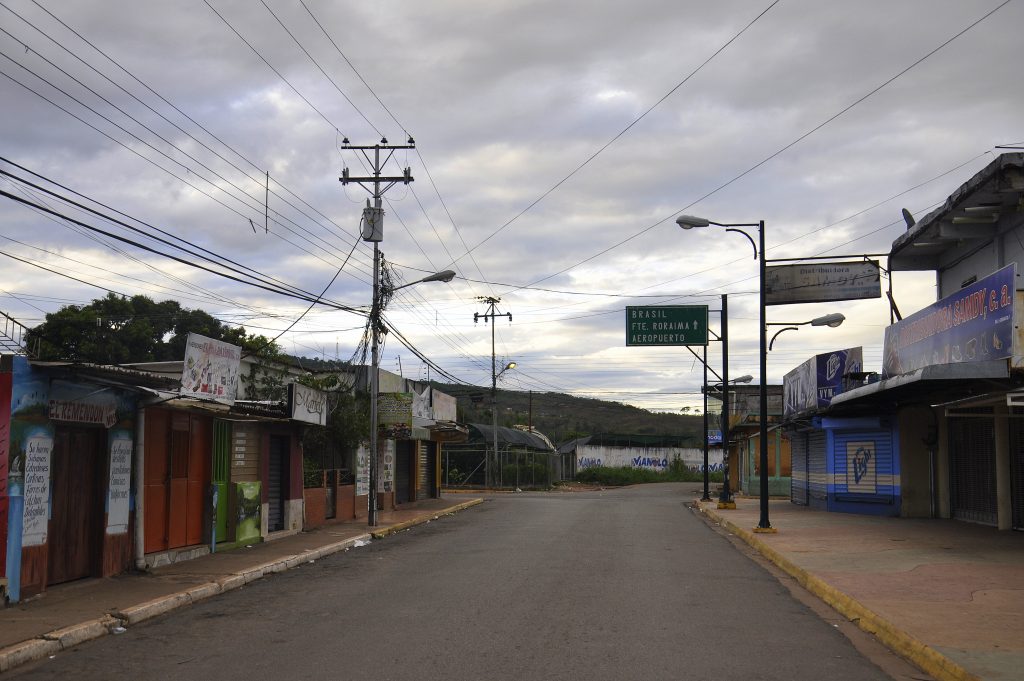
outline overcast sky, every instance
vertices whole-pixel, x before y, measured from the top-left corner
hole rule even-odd
[[[352,307],[366,307],[371,299],[372,245],[357,240],[365,190],[337,181],[343,168],[365,176],[366,162],[342,144],[402,143],[412,135],[416,150],[396,152],[387,173],[409,167],[415,182],[388,190],[382,251],[404,283],[450,267],[460,275],[450,284],[426,283],[400,290],[386,312],[391,323],[423,354],[463,382],[490,386],[491,330],[473,316],[488,309],[477,297],[498,296],[497,348],[498,362],[517,361],[500,383],[510,389],[568,392],[668,411],[700,406],[701,367],[687,348],[625,348],[626,305],[709,304],[715,330],[721,294],[729,294],[731,375],[757,374],[757,266],[747,240],[719,229],[680,231],[674,217],[685,212],[721,222],[766,222],[767,258],[886,253],[905,228],[901,207],[920,218],[999,153],[994,147],[1024,141],[1019,48],[1024,2],[946,0],[701,2],[676,0],[510,2],[331,2],[326,0],[0,1],[0,156],[109,207],[288,284],[319,294],[346,262],[325,297]],[[0,273],[0,309],[31,327],[65,304],[83,304],[110,291],[176,300],[272,337],[302,315],[306,303],[225,279],[106,238],[0,196],[0,251],[8,256]],[[769,321],[802,321],[838,310],[848,318],[840,329],[804,329],[781,336],[769,358],[770,383],[818,351],[863,345],[866,369],[880,370],[882,337],[890,312],[884,299],[769,308]],[[317,306],[280,339],[284,350],[300,355],[349,359],[358,341],[364,317]],[[934,273],[896,273],[895,297],[904,315],[934,301]],[[2,176],[0,189],[121,236],[130,233]],[[389,334],[380,363],[389,371],[426,379],[424,364]],[[0,161],[0,169],[31,180],[26,172]],[[720,367],[721,347],[713,343],[709,361]],[[265,181],[268,171],[270,221],[265,220]]]

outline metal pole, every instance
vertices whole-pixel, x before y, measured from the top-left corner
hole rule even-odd
[[[371,365],[370,388],[371,399],[370,412],[370,459],[369,463],[370,479],[370,487],[368,497],[368,525],[372,527],[377,525],[378,452],[378,380],[379,346],[378,330],[380,277],[379,276],[379,244],[374,241],[374,266],[373,299],[371,307]]]
[[[719,501],[719,508],[735,508],[730,489],[729,444],[729,420],[730,416],[729,405],[728,336],[728,310],[727,295],[722,293],[721,334],[723,351],[722,394],[722,421],[721,425],[722,435],[724,481]]]
[[[496,381],[495,330],[496,323],[495,308],[493,302],[490,309],[491,315],[492,345],[492,404],[493,450],[496,467],[500,465],[498,458],[498,436],[497,429],[498,425],[497,414]],[[497,475],[497,471],[492,471],[490,479],[486,481],[488,485],[492,484],[494,479]]]
[[[759,415],[760,435],[760,519],[756,530],[771,532],[769,517],[768,453],[767,428],[768,412],[767,385],[767,337],[765,283],[766,269],[764,221],[760,220],[758,228],[759,234],[759,267],[760,349],[760,398]]]
[[[703,388],[703,461],[704,465],[703,476],[703,495],[700,501],[710,501],[709,490],[709,472],[708,467],[709,463],[708,440],[707,389],[707,344],[703,349],[703,363],[704,367]]]

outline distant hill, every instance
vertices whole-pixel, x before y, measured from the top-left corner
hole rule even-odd
[[[653,412],[617,402],[577,397],[560,393],[507,391],[498,389],[498,422],[500,426],[527,425],[530,421],[532,401],[532,425],[557,444],[579,437],[599,433],[692,435],[695,446],[699,446],[703,424],[703,416]],[[433,383],[440,390],[458,399],[458,420],[463,423],[491,423],[490,389],[473,386]]]

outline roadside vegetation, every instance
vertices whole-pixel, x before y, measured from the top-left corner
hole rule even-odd
[[[624,467],[590,467],[577,472],[576,481],[583,483],[597,484],[607,486],[619,486],[648,483],[669,482],[703,482],[703,473],[689,469],[680,461],[673,461],[665,472],[658,472],[647,469]],[[710,482],[723,482],[723,476],[721,472],[712,472],[709,476]]]

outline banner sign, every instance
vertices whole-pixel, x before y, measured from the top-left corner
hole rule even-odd
[[[131,466],[133,443],[130,431],[119,431],[112,434],[109,447],[109,473],[107,503],[107,519],[106,534],[122,534],[127,532],[129,527],[131,476]]]
[[[723,436],[721,430],[707,430],[707,441],[708,445],[721,445]]]
[[[241,355],[241,349],[237,346],[205,337],[198,334],[190,333],[187,340],[180,390],[181,396],[210,399],[224,404],[233,405],[236,399]]]
[[[816,355],[786,374],[783,382],[784,404],[784,418],[788,418],[799,413],[827,407],[835,396],[842,393],[845,388],[844,376],[852,372],[862,371],[863,363],[863,351],[861,347],[857,347]]]
[[[767,266],[765,273],[765,304],[770,305],[838,301],[881,297],[880,270],[878,261],[857,261],[825,263]]]
[[[383,438],[411,439],[413,420],[413,393],[396,392],[394,393],[379,393],[378,398],[378,423]]]
[[[433,418],[437,421],[446,421],[455,422],[457,419],[457,399],[454,397],[436,390],[432,390],[431,393]]]
[[[1004,268],[909,316],[885,329],[883,359],[883,379],[910,372],[925,366],[965,362],[973,362],[1011,358],[1013,352],[1015,280],[1015,263]]]
[[[626,346],[680,346],[691,345],[706,346],[708,342],[708,306],[687,306],[677,305],[675,306],[627,306],[626,311]]]
[[[288,387],[289,411],[291,419],[322,426],[327,426],[327,393],[298,383],[291,383]]]

